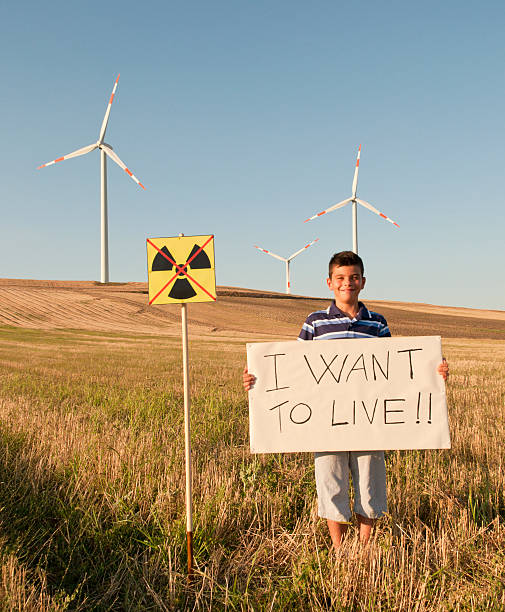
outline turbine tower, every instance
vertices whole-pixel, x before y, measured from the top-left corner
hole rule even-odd
[[[353,242],[353,252],[357,254],[358,250],[357,225],[357,205],[358,203],[370,210],[399,228],[399,225],[394,221],[365,201],[360,199],[356,196],[358,180],[361,146],[360,143],[358,151],[352,187],[352,193],[351,197],[342,201],[319,213],[305,220],[305,223],[332,211],[342,207],[351,202],[352,202],[352,220]]]
[[[113,150],[112,146],[104,142],[104,140],[112,104],[118,84],[119,74],[113,86],[112,93],[106,109],[105,115],[100,130],[98,141],[38,167],[37,169],[43,168],[68,159],[86,154],[96,149],[100,149],[101,169],[101,283],[105,283],[109,282],[108,231],[107,196],[107,156],[120,166],[139,186],[145,189],[144,185],[138,180]]]
[[[317,238],[306,245],[301,249],[291,255],[290,257],[286,258],[280,256],[272,252],[255,245],[253,247],[275,258],[285,262],[286,266],[286,294],[290,294],[290,273],[289,268],[291,260],[308,248],[320,239]]]

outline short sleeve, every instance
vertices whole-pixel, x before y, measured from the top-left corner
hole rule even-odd
[[[387,322],[385,318],[381,316],[381,327],[379,331],[379,337],[391,337],[391,335]]]
[[[313,340],[314,336],[314,329],[313,325],[309,322],[309,318],[307,318],[305,322],[302,327],[302,328],[298,337],[298,340],[302,341],[309,340]]]

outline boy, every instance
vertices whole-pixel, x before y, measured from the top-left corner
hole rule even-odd
[[[355,496],[354,510],[357,516],[360,540],[363,544],[367,543],[376,520],[387,511],[384,451],[363,452],[358,451],[315,452],[315,470],[319,517],[326,518],[334,549],[338,549],[347,530],[351,513],[349,506],[349,472],[351,472]],[[299,340],[320,340],[325,339],[391,337],[386,320],[382,315],[369,311],[357,297],[365,285],[364,268],[362,259],[352,251],[344,251],[334,254],[329,263],[328,287],[334,293],[334,300],[326,310],[311,313],[307,318],[299,335]],[[255,377],[244,368],[243,385],[247,391],[253,387]],[[444,360],[438,367],[438,371],[446,381],[449,374],[448,363]]]

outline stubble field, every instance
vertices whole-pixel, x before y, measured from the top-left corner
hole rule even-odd
[[[0,284],[0,603],[4,610],[503,610],[505,606],[505,445],[505,313],[439,309],[425,305],[373,304],[387,316],[394,335],[442,335],[444,351],[452,366],[448,394],[453,448],[449,451],[392,451],[387,453],[389,513],[381,522],[368,549],[359,547],[353,527],[339,555],[330,550],[325,524],[317,517],[312,457],[308,454],[254,456],[249,453],[247,400],[240,384],[246,341],[284,339],[296,336],[306,314],[326,303],[322,300],[269,298],[243,290],[222,290],[218,303],[189,306],[190,330],[196,576],[190,585],[186,580],[184,493],[183,405],[178,307],[147,309],[143,286],[108,287],[31,284]]]

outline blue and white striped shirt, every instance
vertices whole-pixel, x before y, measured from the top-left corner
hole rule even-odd
[[[326,310],[317,311],[310,314],[304,323],[298,338],[300,340],[318,340],[351,338],[387,337],[391,336],[386,320],[382,315],[368,310],[363,303],[359,302],[359,311],[356,317],[351,319],[345,314],[332,302]]]

